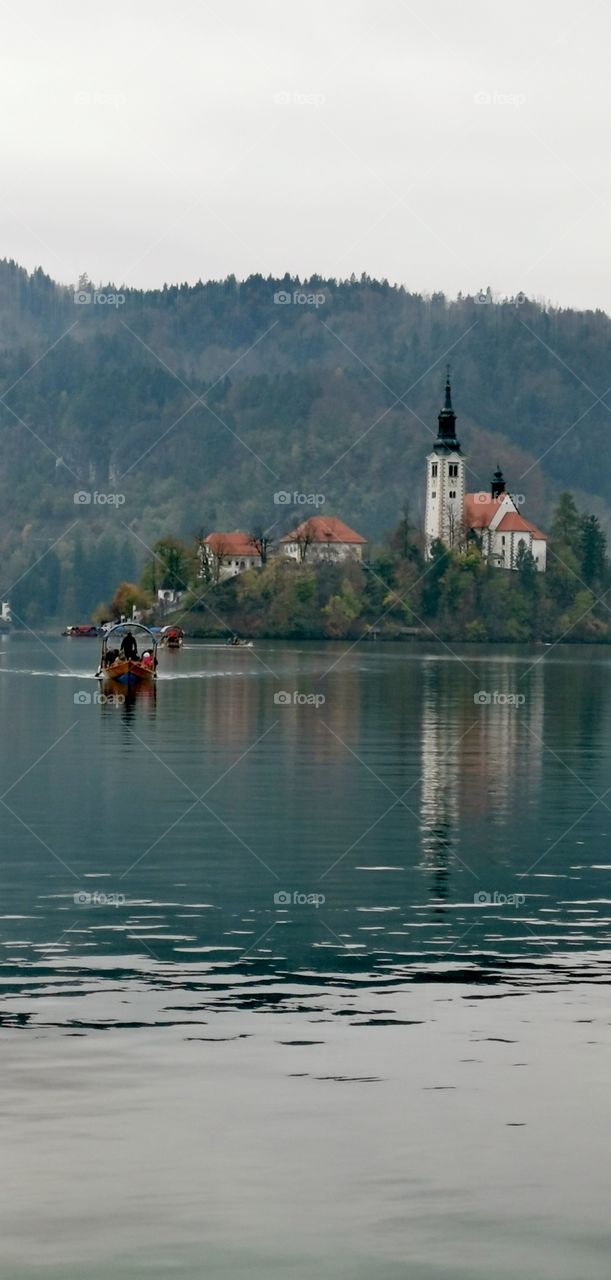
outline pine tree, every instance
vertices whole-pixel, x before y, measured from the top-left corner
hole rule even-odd
[[[578,542],[579,548],[579,554],[582,576],[588,586],[601,583],[604,577],[607,563],[606,558],[606,537],[597,518],[594,514],[581,517]]]

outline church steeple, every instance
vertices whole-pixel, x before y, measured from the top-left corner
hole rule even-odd
[[[434,543],[440,541],[448,547],[462,546],[464,535],[465,478],[465,459],[461,452],[460,443],[456,436],[456,417],[453,410],[449,365],[447,367],[444,404],[438,416],[438,433],[427,459],[427,481],[425,519],[425,532],[427,555],[431,556]]]
[[[447,451],[460,452],[460,443],[456,436],[456,417],[452,406],[450,376],[450,366],[446,365],[445,399],[443,408],[438,416],[438,433],[434,448],[436,452]]]
[[[494,500],[500,498],[505,492],[506,484],[500,467],[497,463],[497,469],[492,478],[491,485],[491,496]]]

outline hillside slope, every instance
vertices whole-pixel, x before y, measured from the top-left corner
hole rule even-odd
[[[435,433],[446,362],[450,361],[459,434],[470,464],[472,488],[487,488],[490,471],[500,461],[512,491],[525,495],[527,514],[544,525],[557,492],[568,487],[604,519],[611,504],[611,472],[606,463],[611,410],[607,406],[611,322],[606,314],[547,309],[531,301],[425,298],[379,281],[236,279],[146,292],[84,286],[84,302],[39,271],[30,275],[10,261],[0,264],[0,530],[3,596],[8,592],[29,619],[85,611],[105,596],[118,577],[136,573],[153,539],[170,530],[184,537],[213,528],[248,528],[258,521],[284,532],[303,508],[275,504],[275,491],[324,494],[326,512],[337,514],[372,540],[394,524],[406,499],[415,514],[423,505],[423,460]],[[119,496],[116,502],[73,502],[77,492]],[[291,301],[273,300],[284,291]]]

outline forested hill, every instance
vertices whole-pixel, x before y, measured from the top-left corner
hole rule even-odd
[[[485,295],[450,301],[440,294],[426,297],[368,278],[346,281],[248,278],[168,287],[146,292],[82,281],[82,302],[39,270],[31,274],[7,261],[0,263],[0,534],[3,552],[0,589],[27,620],[82,614],[107,597],[119,578],[136,575],[151,542],[168,531],[186,538],[197,532],[275,524],[275,534],[284,532],[305,509],[274,504],[275,491],[325,494],[324,512],[339,516],[371,540],[396,524],[406,500],[415,516],[422,505],[424,464],[441,403],[446,361],[450,361],[458,432],[472,469],[470,488],[486,488],[491,470],[500,462],[512,491],[526,497],[525,513],[544,525],[559,490],[569,488],[604,520],[611,501],[611,468],[608,464],[611,417],[610,318],[604,313],[545,308],[522,297],[498,302]],[[77,490],[99,498],[75,505]],[[117,504],[100,503],[99,495],[121,495]]]

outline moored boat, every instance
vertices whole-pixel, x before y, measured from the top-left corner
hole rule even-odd
[[[140,623],[123,624],[119,623],[112,627],[104,634],[97,677],[123,685],[131,686],[142,682],[151,683],[156,679],[157,665],[157,639],[149,628]],[[142,653],[138,653],[138,644],[133,631],[138,632],[144,646]],[[120,647],[115,649],[113,641],[122,635]]]
[[[68,625],[61,635],[72,638],[97,638],[100,633],[100,629],[95,624],[77,624],[77,625]]]

